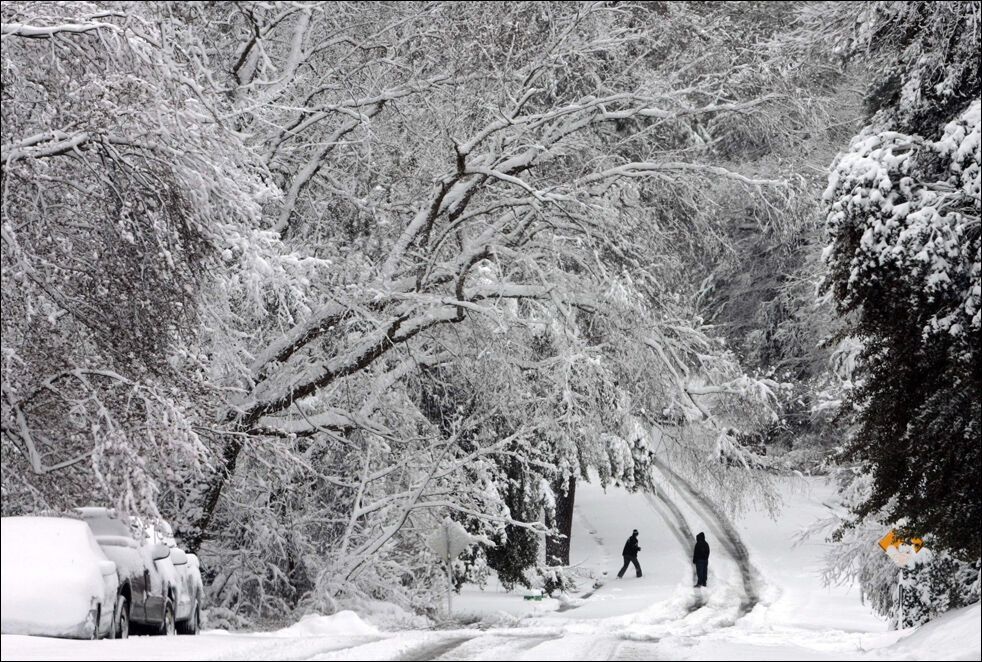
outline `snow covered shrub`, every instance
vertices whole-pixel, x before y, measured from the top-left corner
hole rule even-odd
[[[488,564],[488,560],[484,546],[476,545],[459,557],[453,565],[455,588],[459,590],[465,583],[471,583],[483,588],[492,574],[492,570]]]
[[[970,605],[980,600],[980,560],[970,563],[959,561],[946,552],[930,553],[922,560],[923,552],[917,555],[911,566],[900,570],[901,598],[893,616],[899,627],[913,627],[925,623],[949,610]]]
[[[948,552],[934,549],[936,540],[932,535],[924,538],[924,547],[900,568],[878,543],[894,527],[882,516],[870,516],[859,522],[850,521],[848,513],[867,500],[873,488],[872,477],[858,470],[839,469],[834,472],[839,488],[838,507],[843,507],[846,512],[815,524],[813,532],[832,530],[832,539],[838,543],[829,552],[823,578],[829,583],[858,583],[864,600],[878,613],[889,618],[893,627],[912,627],[925,623],[948,610],[969,605],[980,600],[980,560],[968,561],[959,560]]]
[[[552,596],[557,593],[568,593],[576,590],[577,586],[576,578],[569,568],[564,566],[545,566],[538,570],[540,583],[544,592],[548,595]]]
[[[537,567],[539,563],[540,533],[524,527],[510,525],[500,535],[494,538],[495,546],[487,546],[484,551],[489,567],[494,570],[503,586],[508,589],[522,586],[527,588],[531,586],[529,572]],[[511,516],[524,521],[537,521],[539,509],[535,508],[530,510],[514,508],[510,508]]]
[[[868,522],[844,532],[829,556],[825,577],[829,583],[859,582],[863,598],[875,612],[890,619],[892,626],[902,628],[921,625],[951,609],[967,606],[979,601],[979,561],[971,562],[959,561],[946,552],[933,552],[925,548],[912,559],[910,567],[899,568],[879,546],[878,542],[890,527],[879,522]],[[932,544],[929,538],[924,544]]]

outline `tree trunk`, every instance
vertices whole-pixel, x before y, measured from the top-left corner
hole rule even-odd
[[[229,440],[222,453],[219,464],[205,482],[199,501],[201,507],[198,513],[182,536],[186,551],[197,554],[211,529],[212,518],[217,508],[222,490],[226,482],[234,472],[238,457],[243,445],[242,439],[235,437]]]
[[[561,482],[554,486],[555,500],[556,506],[553,521],[548,523],[559,531],[560,536],[547,535],[546,542],[546,564],[554,566],[570,566],[570,542],[575,494],[575,476],[570,476],[568,482],[568,490],[563,492]]]

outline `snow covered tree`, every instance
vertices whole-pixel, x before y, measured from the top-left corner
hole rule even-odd
[[[906,535],[933,536],[937,547],[972,562],[982,553],[982,499],[977,478],[982,460],[978,443],[982,422],[980,362],[980,117],[978,63],[980,21],[978,3],[875,3],[861,12],[851,47],[856,52],[875,40],[874,90],[888,84],[895,96],[874,92],[871,122],[834,164],[825,196],[828,206],[827,286],[842,313],[854,316],[849,332],[862,343],[861,376],[849,402],[858,408],[858,429],[849,441],[844,456],[863,462],[875,478],[870,497],[856,509],[860,517],[884,512],[884,520],[898,522]]]
[[[715,43],[704,22],[732,20],[726,13],[663,4],[626,10],[600,5],[344,5],[341,11],[258,4],[188,8],[188,38],[202,62],[199,85],[216,89],[232,106],[227,112],[265,158],[286,196],[268,206],[272,228],[290,249],[332,263],[311,291],[310,312],[282,331],[255,336],[242,396],[229,402],[227,439],[219,469],[202,487],[202,511],[196,527],[203,543],[216,522],[241,520],[225,490],[248,489],[250,473],[263,467],[269,444],[291,446],[290,435],[317,438],[319,444],[395,430],[429,440],[412,466],[421,471],[450,437],[447,459],[465,457],[478,430],[514,440],[485,469],[500,496],[511,458],[549,462],[556,470],[538,473],[557,486],[593,466],[610,479],[642,484],[645,465],[632,456],[636,439],[617,428],[631,408],[686,410],[694,422],[709,417],[692,401],[735,398],[754,387],[699,320],[697,267],[720,250],[712,200],[745,192],[769,210],[784,206],[782,182],[740,168],[739,145],[786,138],[784,118],[800,116],[782,72],[764,64],[705,59]],[[455,383],[447,409],[467,432],[455,434],[426,410],[425,374]],[[527,355],[532,326],[561,341],[544,360]],[[742,451],[728,425],[709,432],[709,443],[735,459]],[[372,467],[403,466],[407,460],[393,450],[372,454]],[[425,508],[413,506],[402,526],[407,538],[425,517]],[[356,529],[378,530],[379,509],[358,516]],[[434,508],[468,508],[460,502],[420,499]],[[473,374],[487,375],[474,408]],[[617,409],[618,391],[600,387],[617,382],[629,410]],[[496,423],[495,403],[510,423]]]
[[[209,390],[198,351],[202,320],[199,299],[220,245],[256,224],[266,186],[240,158],[241,142],[202,119],[209,112],[180,78],[180,64],[158,43],[154,25],[139,16],[88,3],[10,3],[3,6],[2,125],[3,513],[72,507],[100,498],[133,512],[155,513],[163,491],[180,488],[209,456],[196,409],[207,406]]]
[[[31,409],[33,393],[45,391],[52,358],[113,371],[174,406],[119,428],[111,447],[135,467],[153,458],[138,507],[177,513],[185,543],[205,555],[215,601],[245,618],[265,618],[300,605],[334,606],[337,599],[393,598],[422,611],[442,578],[425,541],[448,514],[466,523],[490,551],[507,535],[544,535],[539,516],[566,487],[596,471],[601,480],[643,489],[651,480],[651,457],[670,454],[683,474],[709,476],[717,497],[735,503],[761,462],[742,434],[772,414],[774,382],[751,378],[706,322],[701,283],[727,247],[718,208],[739,199],[747,213],[779,217],[794,204],[782,173],[755,161],[777,145],[790,146],[813,114],[797,100],[798,70],[775,65],[765,49],[745,49],[754,22],[725,6],[666,3],[626,6],[601,3],[158,3],[14,3],[4,4],[4,283],[33,260],[55,275],[4,291],[4,487],[30,474],[16,454],[32,457],[20,415],[64,427],[58,406]],[[96,445],[106,425],[89,414],[80,423]],[[46,356],[27,363],[22,343],[44,343]],[[93,308],[111,323],[102,336],[86,316]],[[176,449],[158,447],[150,430],[166,430]],[[55,246],[78,262],[60,273]],[[47,498],[52,486],[31,484],[21,492]],[[135,306],[130,320],[120,321],[117,300]],[[31,71],[40,49],[47,49],[41,78]],[[32,334],[26,323],[51,325],[57,333]],[[45,220],[57,220],[53,242],[46,240]]]

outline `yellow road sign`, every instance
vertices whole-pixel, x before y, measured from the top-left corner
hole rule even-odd
[[[879,541],[879,545],[886,553],[892,547],[898,548],[902,545],[910,545],[916,554],[923,546],[923,540],[919,538],[913,538],[906,540],[898,537],[895,530],[891,530]]]

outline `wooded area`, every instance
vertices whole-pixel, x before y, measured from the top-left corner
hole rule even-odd
[[[880,560],[863,545],[887,524],[932,541],[951,578],[940,589],[977,601],[980,545],[980,205],[979,4],[971,2],[769,3],[469,2],[5,2],[2,11],[2,514],[60,511],[93,502],[177,522],[184,542],[203,557],[211,599],[233,623],[260,620],[303,607],[380,597],[423,612],[438,604],[444,575],[425,540],[448,514],[482,542],[454,566],[458,580],[478,580],[492,568],[506,584],[544,576],[554,588],[576,580],[565,568],[577,480],[658,490],[658,461],[699,484],[727,510],[773,500],[768,477],[793,471],[839,471],[855,518],[838,527],[841,552],[829,575],[859,575],[880,611],[896,613]]]

